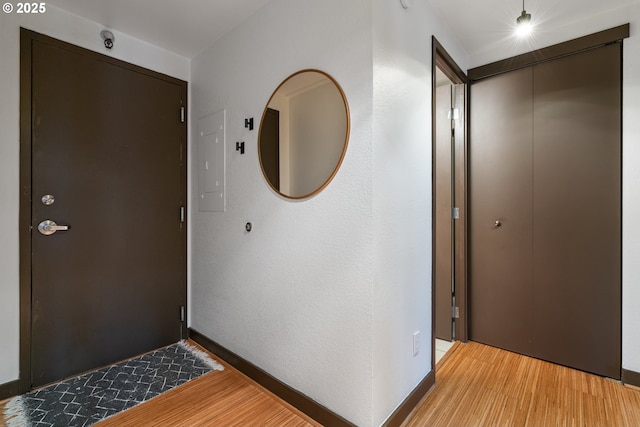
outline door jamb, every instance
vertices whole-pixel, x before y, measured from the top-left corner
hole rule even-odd
[[[32,90],[31,81],[32,59],[32,39],[38,34],[21,27],[20,33],[20,175],[19,228],[19,280],[20,332],[19,371],[18,388],[20,394],[30,391],[31,387],[31,245],[31,141],[31,108]]]
[[[456,304],[459,308],[459,317],[456,322],[455,327],[456,340],[467,342],[467,270],[466,266],[467,252],[466,238],[467,232],[467,217],[466,213],[467,199],[467,168],[468,114],[467,109],[468,87],[466,88],[465,98],[464,139],[463,143],[464,147],[463,160],[462,164],[456,163],[456,174],[453,178],[456,184],[456,199],[454,203],[460,208],[460,219],[455,222],[456,236],[453,243],[455,248],[454,271],[454,278],[456,293]],[[432,35],[432,112],[436,109],[435,89],[436,85],[435,71],[437,66],[453,82],[457,84],[467,84],[468,80],[466,75],[436,38]],[[435,369],[435,236],[435,221],[432,221],[432,369]],[[435,118],[432,114],[432,220],[436,216],[435,195],[436,190],[435,181]]]

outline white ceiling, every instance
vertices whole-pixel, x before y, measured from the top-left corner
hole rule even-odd
[[[122,32],[173,52],[185,57],[191,58],[238,25],[266,4],[270,0],[51,0],[47,3],[88,19],[103,24],[110,29]]]
[[[194,56],[253,14],[271,0],[50,0],[49,3],[75,14],[103,24],[111,29],[123,32],[189,58]],[[531,50],[531,46],[518,46],[512,35],[515,20],[522,10],[522,0],[410,0],[410,11],[412,3],[427,1],[450,29],[465,51],[469,53],[471,65],[475,66],[474,57],[480,52],[490,52],[499,48],[502,55],[499,59]],[[544,34],[562,27],[568,22],[577,22],[629,4],[638,4],[639,0],[525,0],[526,10],[531,13],[539,31]]]
[[[526,11],[532,15],[532,22],[536,29],[528,39],[520,39],[514,35],[516,20],[523,8],[523,0],[412,0],[416,1],[427,1],[455,36],[458,42],[469,55],[469,66],[473,67],[519,54],[599,31],[628,22],[617,22],[613,16],[616,10],[627,6],[640,4],[640,0],[525,0],[524,4]]]

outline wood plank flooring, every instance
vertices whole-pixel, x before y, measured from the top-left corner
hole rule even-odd
[[[257,426],[274,427],[279,426],[296,427],[321,426],[314,421],[215,356],[211,356],[224,366],[225,370],[211,372],[169,391],[146,402],[94,425],[98,427],[133,427],[156,426],[186,427],[209,426]],[[193,341],[188,342],[206,352],[203,348]],[[0,416],[0,427],[4,427],[5,423],[2,416]],[[3,401],[0,405],[0,415],[4,406]]]
[[[191,427],[202,426],[280,426],[295,427],[320,426],[316,422],[266,390],[238,371],[215,356],[210,356],[225,366],[225,370],[210,373],[174,389],[136,407],[96,424],[95,427],[130,427],[153,426]],[[196,343],[188,341],[193,345],[210,354]]]
[[[422,426],[519,426],[599,426],[640,426],[640,391],[626,387],[618,382],[557,365],[476,343],[470,342],[451,349],[436,370],[436,384],[425,397],[403,425],[407,427]]]
[[[607,379],[472,342],[467,344],[457,343],[437,365],[436,384],[404,423],[405,427],[428,426],[533,426],[537,427],[554,426],[640,427],[640,391]],[[223,362],[224,371],[207,374],[138,406],[97,424],[98,427],[191,426],[319,426],[315,422]],[[0,416],[0,427],[5,424]]]

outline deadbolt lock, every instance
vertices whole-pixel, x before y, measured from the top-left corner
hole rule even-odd
[[[55,197],[52,195],[48,194],[42,196],[41,201],[44,205],[48,206],[53,204],[55,201]]]

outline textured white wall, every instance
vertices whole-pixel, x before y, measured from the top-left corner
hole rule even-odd
[[[371,6],[369,0],[274,0],[237,28],[192,60],[192,118],[201,117],[224,108],[227,113],[227,211],[223,213],[201,213],[191,210],[192,267],[191,276],[191,326],[281,380],[358,425],[371,426],[372,364],[372,234],[371,190],[372,170],[371,130],[372,67],[371,48]],[[308,200],[293,202],[282,198],[271,190],[262,175],[257,154],[258,123],[252,132],[244,129],[244,117],[254,117],[258,122],[272,93],[282,80],[298,69],[315,68],[328,72],[340,83],[349,101],[352,125],[348,151],[341,168],[332,182],[318,195]],[[246,151],[243,156],[233,149],[235,141],[246,141]],[[254,230],[246,234],[244,226],[249,220]],[[192,203],[198,193],[192,190]]]
[[[360,426],[380,425],[431,370],[431,34],[435,34],[464,68],[467,57],[422,1],[406,11],[398,3],[383,0],[355,2],[275,0],[233,32],[192,61],[193,115],[201,116],[222,108],[227,108],[229,144],[242,139],[250,146],[244,157],[232,151],[228,154],[228,211],[223,214],[200,214],[192,211],[193,266],[192,275],[192,326],[201,332]],[[246,132],[241,126],[244,116],[259,117],[272,90],[289,73],[309,66],[330,72],[344,88],[351,110],[351,137],[345,161],[334,181],[317,197],[301,202],[286,201],[272,193],[262,178],[256,152],[257,133]],[[412,332],[422,331],[422,349],[417,359],[412,357]],[[255,229],[248,235],[242,230],[245,221],[252,221]]]
[[[640,2],[636,1],[625,6],[585,20],[571,22],[564,26],[554,27],[552,31],[539,31],[529,44],[527,51],[551,45],[620,25],[630,23],[630,38],[624,40],[623,73],[623,242],[622,260],[623,264],[622,287],[623,298],[622,309],[622,368],[640,372],[640,293],[640,224],[637,219],[640,215],[640,170],[637,166],[640,162],[640,74]],[[522,51],[510,40],[502,39],[483,51],[474,52],[470,61],[470,68],[505,58]]]
[[[98,33],[105,27],[47,4],[46,14],[38,15],[0,13],[0,108],[0,225],[0,279],[0,337],[3,343],[0,347],[0,385],[19,378],[19,250],[18,227],[19,201],[19,27],[23,27],[96,51],[185,80],[190,76],[190,60],[115,31],[116,44],[112,52],[107,52]]]
[[[462,68],[466,69],[467,55],[434,15],[426,1],[414,1],[406,11],[398,1],[374,0],[374,91],[373,114],[374,178],[373,204],[374,214],[374,399],[374,426],[383,422],[431,370],[432,342],[431,272],[432,256],[432,218],[431,73],[431,35],[435,36]],[[416,330],[421,332],[420,354],[413,357],[413,334]]]

